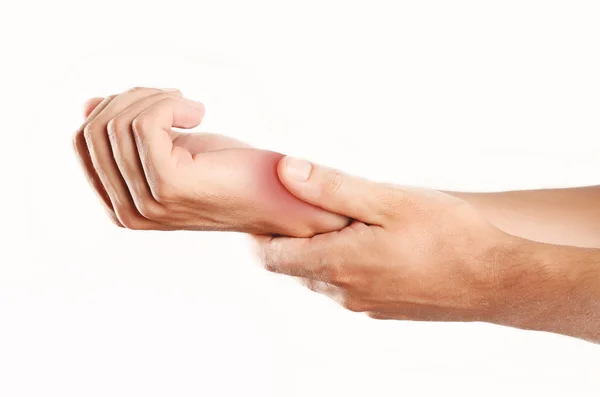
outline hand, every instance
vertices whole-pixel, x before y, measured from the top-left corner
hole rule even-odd
[[[184,98],[179,91],[138,88],[105,99],[93,99],[86,104],[86,120],[74,136],[74,146],[90,182],[100,196],[110,216],[117,225],[133,229],[176,230],[227,230],[263,234],[276,234],[294,236],[307,236],[340,229],[348,223],[347,219],[298,200],[287,192],[276,177],[276,165],[282,154],[255,149],[235,139],[211,134],[185,134],[173,131],[171,127],[192,128],[199,124],[204,114],[204,105]]]
[[[286,157],[279,164],[278,171],[280,179],[288,190],[300,199],[325,209],[354,219],[352,224],[341,230],[308,238],[256,237],[261,259],[268,270],[301,278],[310,289],[328,295],[349,310],[366,313],[373,318],[388,319],[478,321],[500,321],[508,304],[503,293],[515,284],[513,275],[518,267],[506,260],[513,259],[514,249],[521,240],[505,233],[493,226],[465,201],[437,191],[380,184],[354,177],[300,160]],[[543,277],[542,269],[531,269],[533,273]]]

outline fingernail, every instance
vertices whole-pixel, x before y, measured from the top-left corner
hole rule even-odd
[[[312,170],[312,166],[311,163],[305,160],[292,157],[288,156],[285,160],[285,167],[287,175],[292,179],[302,182],[308,180]]]
[[[187,102],[193,107],[197,109],[203,109],[204,107],[203,103],[189,99],[186,99]]]
[[[175,88],[163,88],[160,90],[167,92],[175,92],[180,90],[176,88]]]

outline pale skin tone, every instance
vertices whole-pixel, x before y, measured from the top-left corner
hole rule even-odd
[[[171,127],[194,128],[202,118],[204,106],[184,99],[178,91],[136,89],[108,99],[91,99],[86,106],[86,121],[75,136],[75,145],[89,180],[117,225],[137,229],[174,230],[227,230],[254,233],[261,259],[268,270],[297,277],[312,290],[328,295],[346,308],[380,319],[455,321],[483,321],[522,328],[555,332],[600,343],[600,187],[481,194],[438,191],[376,183],[308,162],[253,148],[230,138],[209,134],[188,134],[172,131]]]
[[[118,225],[132,229],[151,230],[222,230],[264,234],[277,234],[302,237],[340,229],[348,223],[347,219],[301,201],[285,190],[276,175],[276,165],[283,154],[256,149],[232,138],[214,134],[186,134],[172,130],[173,127],[192,128],[200,124],[204,113],[204,105],[182,97],[180,91],[137,88],[112,97],[91,99],[86,105],[86,119],[73,138],[74,146],[86,174],[112,220]]]

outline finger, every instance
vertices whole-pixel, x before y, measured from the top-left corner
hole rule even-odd
[[[86,101],[83,107],[84,118],[87,118],[98,105],[104,101],[104,98],[96,97],[90,99]]]
[[[160,200],[156,195],[162,195],[160,183],[177,166],[179,161],[192,160],[192,154],[182,149],[174,155],[174,147],[170,132],[172,127],[181,128],[193,128],[200,124],[204,113],[204,108],[202,104],[179,100],[175,98],[169,98],[160,100],[145,110],[132,122],[133,134],[143,169],[155,199]]]
[[[95,118],[88,123],[84,130],[84,134],[94,168],[108,195],[118,219],[125,227],[133,229],[146,229],[153,228],[157,225],[149,221],[139,214],[123,178],[114,159],[107,131],[107,127],[110,120],[137,101],[152,95],[163,92],[157,89],[141,88],[135,88],[115,97]],[[176,90],[172,95],[181,95]]]
[[[345,174],[333,169],[310,163],[307,161],[287,156],[278,163],[278,175],[284,186],[294,195],[302,200],[329,211],[356,219],[368,224],[382,225],[385,220],[383,216],[381,198],[389,195],[391,187],[361,178]]]
[[[133,199],[135,205],[141,215],[148,219],[158,220],[161,216],[161,212],[159,204],[153,197],[142,166],[133,134],[132,124],[135,119],[148,108],[160,101],[172,98],[176,101],[180,101],[186,103],[190,101],[178,97],[174,98],[171,94],[165,93],[159,93],[145,98],[138,101],[120,113],[108,123],[108,133],[115,161],[126,184]],[[203,107],[192,103],[192,106],[197,106],[203,113]]]
[[[333,232],[315,236],[311,238],[297,238],[256,236],[258,255],[264,266],[269,271],[292,276],[305,278],[339,284],[343,281],[343,266],[346,259],[344,245],[337,237],[337,232]]]
[[[105,99],[93,109],[86,119],[84,123],[75,133],[73,139],[73,147],[85,173],[86,177],[96,193],[100,198],[111,220],[117,225],[122,227],[123,226],[116,215],[110,198],[96,172],[89,151],[84,134],[84,130],[91,120],[95,118],[112,100],[114,96]]]

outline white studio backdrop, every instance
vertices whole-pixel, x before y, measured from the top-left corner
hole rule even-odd
[[[598,396],[600,392],[600,347],[570,338],[481,324],[380,322],[346,311],[288,279],[266,273],[253,258],[248,240],[240,234],[135,232],[114,228],[105,217],[72,154],[71,135],[82,120],[81,107],[87,97],[111,95],[135,86],[178,87],[187,96],[206,103],[207,115],[199,130],[234,136],[260,147],[304,157],[378,180],[437,188],[481,191],[599,184],[600,80],[600,3],[589,1],[268,2],[189,1],[158,2],[36,2],[0,6],[2,53],[2,119],[5,128],[2,148],[2,238],[0,254],[0,396],[427,396],[431,395],[492,396]]]

